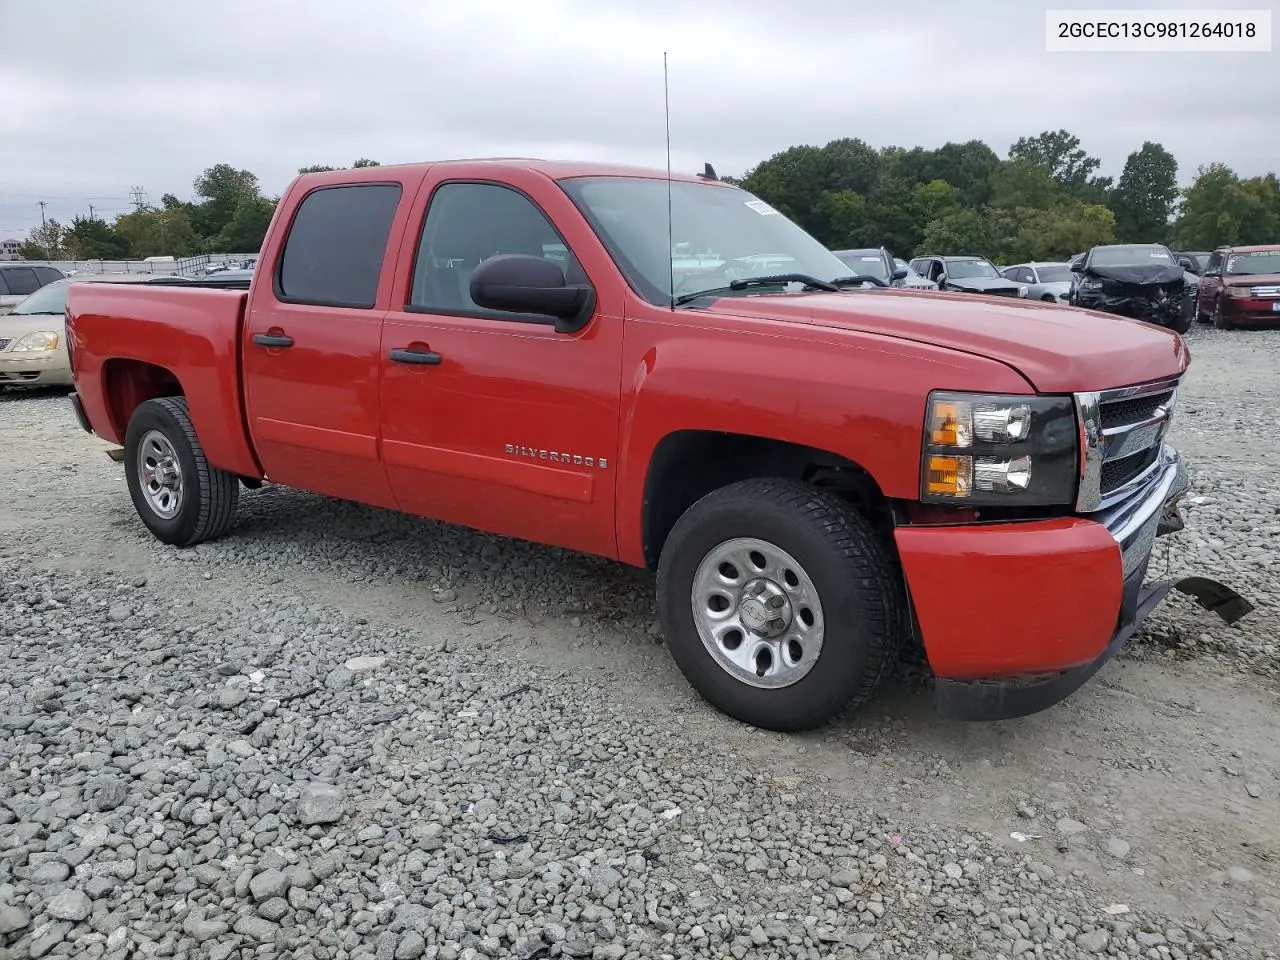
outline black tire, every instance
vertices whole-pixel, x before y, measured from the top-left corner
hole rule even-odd
[[[821,726],[845,709],[861,706],[873,696],[897,661],[905,633],[905,602],[899,575],[888,550],[876,536],[869,522],[844,501],[811,485],[784,479],[754,479],[735,483],[706,495],[680,517],[663,547],[657,574],[658,609],[669,649],[685,677],[703,698],[727,715],[757,727],[787,733]],[[736,538],[756,538],[791,554],[816,589],[825,626],[820,651],[808,672],[788,686],[765,689],[736,678],[713,657],[699,634],[691,595],[700,563],[720,544]]]
[[[190,418],[185,397],[166,397],[146,401],[136,408],[126,430],[124,464],[130,495],[140,519],[156,538],[167,544],[185,547],[223,537],[232,527],[239,496],[238,478],[232,473],[212,467],[207,460]],[[144,439],[152,430],[160,434],[173,450],[182,481],[182,493],[174,516],[166,516],[153,505],[144,492],[139,454]]]
[[[1212,316],[1213,325],[1216,329],[1227,330],[1232,328],[1231,323],[1226,320],[1223,308],[1223,300],[1220,295],[1215,301],[1215,305],[1214,312]]]
[[[1173,322],[1170,328],[1181,335],[1187,334],[1191,329],[1193,322],[1194,314],[1184,308]]]

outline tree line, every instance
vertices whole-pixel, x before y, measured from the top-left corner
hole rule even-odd
[[[981,254],[999,263],[1063,259],[1097,244],[1120,242],[1162,242],[1184,250],[1207,250],[1223,244],[1280,242],[1280,182],[1274,172],[1243,179],[1223,163],[1203,165],[1188,188],[1177,188],[1178,161],[1159,143],[1147,141],[1130,153],[1117,179],[1097,175],[1102,161],[1083,150],[1079,138],[1063,129],[1017,139],[1003,159],[983,141],[949,142],[935,149],[871,146],[857,138],[840,138],[823,146],[795,145],[765,160],[737,178],[725,177],[763,198],[833,249],[884,245],[900,257],[932,253]],[[77,216],[66,228],[54,220],[34,230],[22,253],[29,259],[116,259],[218,252],[252,253],[259,249],[279,198],[263,197],[255,174],[219,163],[196,177],[190,202],[165,193],[159,206],[143,206],[110,222]],[[337,168],[318,165],[300,168],[299,174]],[[377,161],[361,158],[352,167],[378,166]]]
[[[280,197],[263,196],[255,173],[216,163],[193,181],[193,199],[185,202],[172,194],[164,194],[159,205],[144,205],[109,222],[101,218],[77,216],[66,226],[53,219],[32,230],[20,253],[29,260],[88,259],[136,259],[168,255],[183,257],[209,253],[253,253],[259,250]],[[339,169],[331,166],[319,165],[300,168],[299,173]],[[379,162],[361,157],[352,167],[378,166]]]
[[[936,149],[889,147],[877,149],[856,138],[837,139],[823,146],[792,146],[757,165],[735,181],[776,207],[833,249],[886,246],[897,255],[978,254],[1000,263],[1064,259],[1098,244],[1122,242],[1160,242],[1185,250],[1210,250],[1219,245],[1280,242],[1280,186],[1275,173],[1243,179],[1221,162],[1200,167],[1189,188],[1177,188],[1178,162],[1161,144],[1147,141],[1129,155],[1117,180],[1096,175],[1102,161],[1083,150],[1079,138],[1064,129],[1018,139],[1002,159],[983,141],[949,142]]]

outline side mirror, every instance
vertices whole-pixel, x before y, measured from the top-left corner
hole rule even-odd
[[[908,271],[905,269],[894,269],[891,275],[891,281],[897,281],[904,280],[908,275]]]
[[[1083,260],[1079,261],[1073,262],[1070,265],[1071,272],[1078,273],[1083,272],[1084,262]]]
[[[940,286],[946,283],[948,278],[946,271],[940,271],[935,278],[935,282]]]
[[[574,332],[585,326],[594,311],[595,291],[588,285],[568,285],[563,267],[555,261],[524,254],[502,254],[482,261],[470,278],[470,297],[478,306],[498,311],[549,316],[555,318],[557,332]]]

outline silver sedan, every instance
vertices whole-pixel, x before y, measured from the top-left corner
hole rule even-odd
[[[1072,275],[1067,262],[1029,262],[1005,267],[1000,271],[1005,278],[1023,285],[1026,291],[1022,296],[1031,299],[1066,304],[1068,299]]]

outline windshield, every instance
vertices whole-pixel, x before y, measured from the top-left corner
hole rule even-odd
[[[1162,247],[1147,245],[1132,245],[1128,246],[1104,247],[1095,249],[1089,261],[1090,266],[1114,267],[1119,266],[1159,265],[1173,266],[1174,262],[1169,252]]]
[[[948,260],[945,264],[945,269],[948,277],[953,279],[970,278],[1001,278],[1000,274],[992,264],[985,260],[978,259],[970,260]]]
[[[837,256],[849,269],[849,275],[873,276],[883,280],[890,280],[890,274],[886,266],[884,257],[876,250],[855,250],[837,252]]]
[[[1070,282],[1072,278],[1071,272],[1068,266],[1064,265],[1051,265],[1047,266],[1040,266],[1035,269],[1040,283],[1049,283]]]
[[[751,194],[719,183],[671,182],[671,227],[668,231],[668,181],[660,179],[608,177],[578,177],[561,181],[562,187],[587,218],[638,294],[652,304],[666,306],[672,297],[727,287],[733,279],[770,276],[782,273],[802,273],[824,282],[850,275],[850,268],[803,229]],[[801,284],[790,284],[788,289],[801,290]]]
[[[1226,273],[1230,275],[1245,275],[1280,274],[1280,249],[1269,251],[1256,251],[1230,255],[1227,260],[1226,267]]]
[[[12,315],[54,314],[62,315],[65,310],[68,281],[62,280],[47,284],[16,305],[11,312]]]

